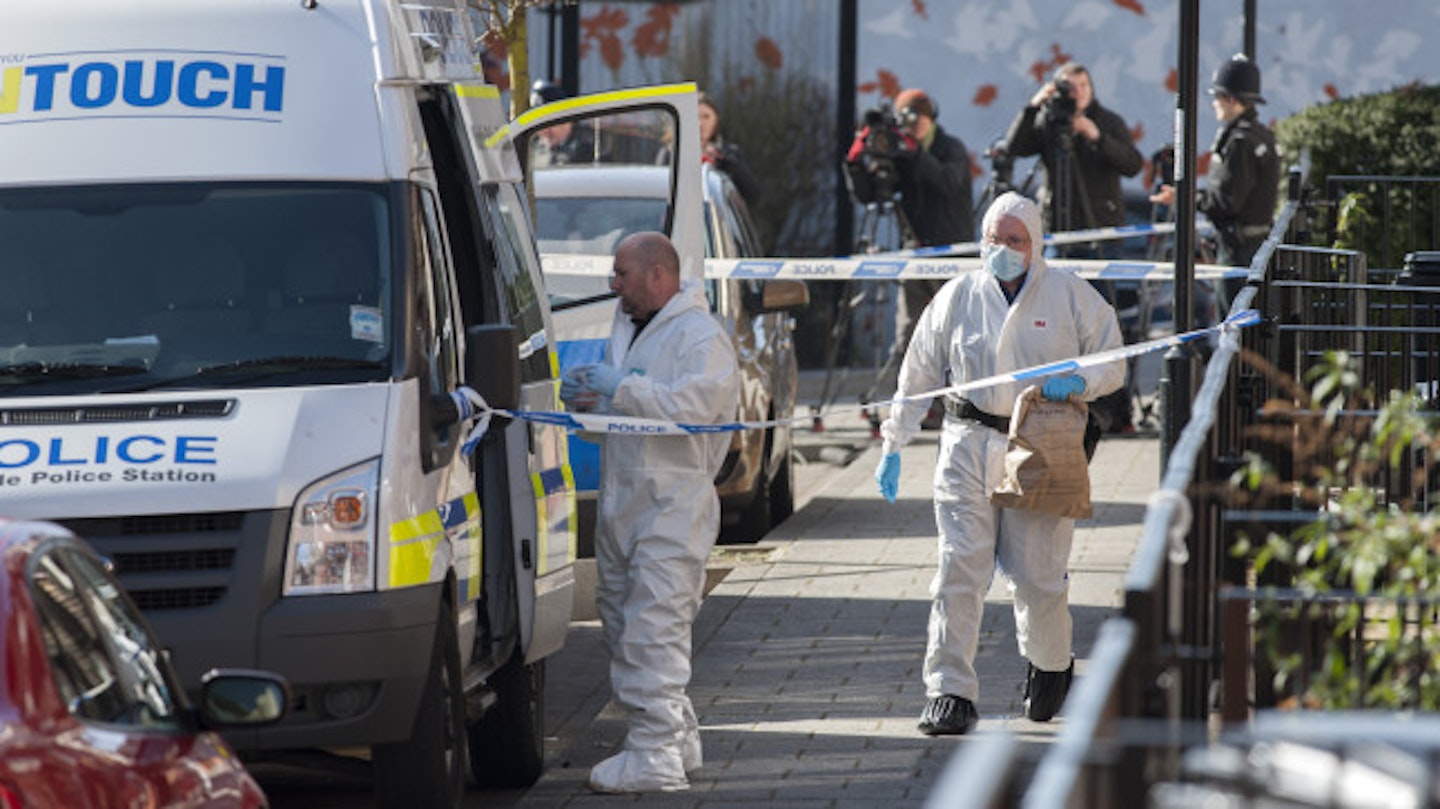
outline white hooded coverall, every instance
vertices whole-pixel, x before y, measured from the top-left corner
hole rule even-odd
[[[1074,519],[992,506],[988,498],[1002,478],[1008,436],[976,422],[945,417],[934,478],[934,505],[939,536],[939,564],[931,586],[932,604],[923,674],[928,699],[950,694],[978,702],[979,683],[974,668],[984,602],[997,562],[1011,582],[1019,652],[1041,671],[1063,671],[1070,665],[1072,628],[1068,604],[1067,566],[1073,535]],[[1049,269],[1042,255],[1043,237],[1038,206],[1017,194],[1000,197],[985,215],[984,232],[1003,214],[1021,219],[1031,236],[1032,255],[1025,281],[1013,303],[1008,302],[996,277],[981,269],[950,280],[934,297],[918,322],[899,374],[896,396],[905,396],[1123,346],[1114,308],[1086,281],[1067,271]],[[929,402],[917,399],[892,408],[881,428],[885,453],[896,452],[916,434]],[[969,391],[965,396],[986,413],[1009,417],[1019,392],[1032,381]],[[1125,367],[1121,361],[1075,371],[1085,380],[1084,399],[1093,400],[1117,389],[1124,383]]]
[[[611,679],[615,697],[628,713],[627,751],[676,751],[686,736],[698,746],[696,715],[685,691],[690,678],[691,628],[701,602],[706,562],[719,530],[719,502],[714,483],[731,440],[728,432],[686,436],[647,437],[610,434],[603,436],[596,539],[597,605],[611,659]],[[633,322],[619,309],[603,361],[625,373],[612,398],[608,413],[709,425],[734,419],[738,404],[739,380],[732,341],[711,314],[700,282],[690,281],[669,300],[637,336]]]

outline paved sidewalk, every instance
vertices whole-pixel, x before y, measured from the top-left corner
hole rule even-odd
[[[574,685],[590,689],[590,704],[573,713],[573,743],[553,759],[543,779],[515,805],[527,807],[583,807],[638,803],[647,806],[714,807],[769,805],[791,807],[919,807],[963,737],[926,738],[914,728],[925,698],[920,673],[936,548],[929,491],[938,433],[926,432],[903,452],[900,500],[891,506],[876,495],[873,472],[880,451],[863,422],[853,415],[828,417],[825,442],[852,440],[865,451],[759,545],[719,548],[713,565],[734,566],[706,598],[696,625],[692,696],[702,729],[706,765],[693,777],[689,791],[667,795],[599,796],[584,788],[590,766],[617,750],[625,729],[602,681]],[[1144,435],[1104,439],[1091,468],[1095,517],[1078,523],[1071,563],[1071,599],[1079,676],[1100,622],[1116,612],[1148,497],[1158,483],[1158,441]],[[982,680],[980,733],[1003,727],[1026,743],[1042,744],[1054,737],[1064,720],[1034,724],[1020,715],[1024,661],[1016,650],[1009,592],[999,578],[988,598],[977,665]],[[605,678],[598,624],[578,624],[566,642],[572,654],[599,655],[587,676]],[[568,675],[552,666],[551,679]]]

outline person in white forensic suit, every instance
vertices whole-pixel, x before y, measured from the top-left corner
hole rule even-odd
[[[965,734],[978,724],[979,683],[974,667],[985,596],[998,563],[1011,585],[1019,651],[1028,660],[1025,703],[1028,718],[1045,722],[1057,713],[1069,689],[1073,671],[1067,569],[1074,528],[1073,519],[991,505],[990,495],[1002,479],[1008,442],[1008,418],[1022,389],[1041,380],[1006,383],[945,396],[946,411],[933,481],[939,552],[923,671],[927,700],[918,729],[928,735]],[[1044,258],[1041,212],[1034,202],[1012,191],[997,198],[985,214],[982,227],[984,269],[948,281],[923,312],[903,361],[895,396],[899,398],[1122,347],[1123,340],[1114,310],[1088,282],[1071,272],[1048,268]],[[883,455],[875,476],[883,497],[894,503],[898,488],[901,448],[916,434],[927,408],[923,399],[896,403],[881,426]],[[1054,374],[1043,380],[1042,395],[1055,401],[1077,396],[1089,402],[1119,388],[1125,380],[1124,360]]]
[[[719,533],[720,507],[714,484],[730,440],[727,432],[678,436],[603,435],[596,539],[597,605],[611,659],[610,672],[614,697],[627,714],[628,730],[622,751],[592,767],[588,786],[599,792],[653,792],[688,788],[688,775],[703,764],[698,723],[686,690],[690,679],[692,628],[702,597],[706,561]],[[571,409],[695,424],[712,424],[732,420],[738,407],[739,377],[732,342],[712,315],[700,281],[682,282],[677,251],[662,233],[635,233],[621,241],[615,253],[611,288],[619,297],[617,316],[602,362],[572,369],[561,382],[561,398]]]

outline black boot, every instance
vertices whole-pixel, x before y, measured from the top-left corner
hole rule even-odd
[[[1026,715],[1031,721],[1042,722],[1049,721],[1062,708],[1073,678],[1074,662],[1072,657],[1070,665],[1066,670],[1058,672],[1044,671],[1027,662],[1027,672],[1024,701]]]
[[[952,695],[944,695],[928,700],[918,726],[919,730],[926,735],[962,735],[967,733],[978,724],[978,714],[972,700]]]

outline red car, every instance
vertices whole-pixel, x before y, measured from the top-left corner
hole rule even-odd
[[[153,633],[100,557],[86,544],[54,523],[0,520],[0,740],[0,809],[79,809],[119,807],[266,807],[262,790],[213,728],[235,728],[277,721],[285,712],[288,687],[280,677],[263,672],[216,671],[207,676],[200,710],[190,708]]]

